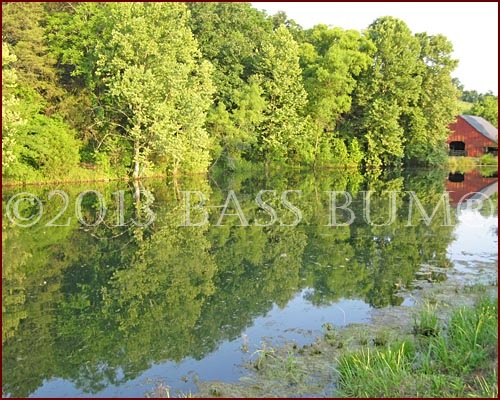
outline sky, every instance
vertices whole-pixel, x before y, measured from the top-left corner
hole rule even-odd
[[[461,3],[427,2],[423,3],[411,2],[383,2],[373,3],[355,2],[251,2],[254,7],[271,15],[284,10],[288,17],[306,29],[320,23],[346,29],[355,29],[361,31],[367,28],[376,18],[389,15],[404,20],[413,33],[426,32],[431,35],[436,34],[443,34],[453,43],[454,49],[453,56],[459,60],[459,65],[451,75],[458,78],[467,90],[476,90],[481,93],[492,92],[498,95],[498,2],[471,2]]]

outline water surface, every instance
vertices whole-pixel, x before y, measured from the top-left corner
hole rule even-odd
[[[401,288],[411,288],[423,264],[443,269],[439,279],[446,279],[446,272],[455,269],[481,274],[481,265],[496,263],[498,235],[496,193],[491,198],[495,201],[481,210],[461,210],[452,198],[449,203],[451,220],[447,222],[445,206],[436,207],[447,188],[448,174],[443,171],[390,172],[378,178],[342,171],[310,173],[282,170],[275,172],[256,171],[238,174],[215,173],[210,176],[131,183],[113,183],[3,189],[3,248],[2,291],[3,311],[2,352],[3,395],[14,397],[143,397],[160,383],[185,393],[196,392],[197,380],[236,381],[245,371],[242,365],[259,348],[292,340],[304,345],[322,333],[322,324],[345,325],[356,322],[369,322],[371,308],[412,304]],[[417,211],[408,194],[412,191],[429,216],[437,208],[429,224]],[[199,226],[186,226],[186,191],[192,191],[190,222]],[[44,204],[19,201],[16,218],[13,197],[19,199],[29,193]],[[263,189],[262,200],[275,209],[275,215],[258,204],[257,195]],[[368,217],[364,200],[368,190],[372,192]],[[203,210],[196,209],[201,192],[206,199]],[[395,209],[391,209],[391,191],[395,193]],[[338,192],[336,204],[332,204],[332,191]],[[138,201],[132,196],[140,190],[144,191]],[[347,198],[344,191],[353,201],[342,210]],[[68,195],[51,194],[56,189]],[[335,207],[335,225],[331,214]],[[153,195],[148,203],[146,192]]]

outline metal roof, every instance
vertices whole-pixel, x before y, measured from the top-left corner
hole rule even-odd
[[[482,117],[463,114],[459,116],[462,118],[479,132],[486,137],[498,144],[498,129],[489,122]]]

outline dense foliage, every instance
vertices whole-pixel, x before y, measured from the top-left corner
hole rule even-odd
[[[311,166],[347,165],[375,169],[400,165],[405,162],[439,163],[444,155],[447,127],[457,113],[458,90],[450,75],[458,61],[451,59],[452,45],[444,36],[412,33],[403,21],[390,17],[379,18],[362,32],[318,25],[306,31],[281,13],[271,17],[245,3],[31,3],[2,3],[2,53],[3,177],[12,181],[30,181],[54,179],[84,179],[132,176],[136,178],[167,173],[203,172],[216,162],[234,170],[246,162],[284,162],[292,165]]]
[[[495,96],[490,90],[486,93],[480,93],[475,90],[466,90],[458,78],[454,78],[453,82],[456,87],[461,93],[460,100],[462,101],[464,110],[463,111],[464,114],[468,114],[480,116],[484,118],[498,128],[498,96]]]
[[[490,94],[485,96],[479,101],[473,104],[470,113],[473,115],[477,115],[482,117],[493,124],[496,127],[498,127],[498,97]]]

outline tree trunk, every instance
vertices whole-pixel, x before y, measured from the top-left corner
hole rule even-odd
[[[316,129],[315,147],[314,161],[313,170],[316,171],[317,162],[318,154],[319,135],[319,130],[318,125]]]
[[[139,158],[140,156],[139,145],[136,141],[134,144],[134,165],[133,176],[134,180],[140,179],[139,178],[140,166],[140,162]]]
[[[178,174],[178,172],[179,160],[175,159],[173,165],[173,172],[172,172],[174,176]]]
[[[135,203],[136,217],[139,217],[140,205],[140,199],[141,189],[137,180],[135,180],[133,181],[134,191],[134,197]]]

